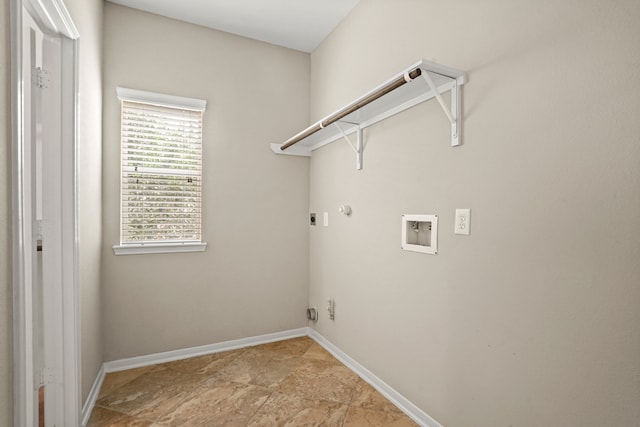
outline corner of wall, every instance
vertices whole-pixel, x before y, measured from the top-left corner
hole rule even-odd
[[[86,400],[94,380],[99,371],[103,361],[102,316],[101,289],[102,206],[102,100],[103,14],[104,2],[100,0],[64,0],[80,35],[78,58],[80,102],[78,140],[79,147],[78,174],[81,178],[78,183],[79,237],[79,264],[81,353],[82,401]]]

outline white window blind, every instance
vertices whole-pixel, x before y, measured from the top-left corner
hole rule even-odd
[[[201,242],[202,194],[202,123],[205,101],[164,95],[122,88],[118,88],[118,95],[121,102],[121,150],[122,154],[121,173],[121,245],[153,243],[184,243]]]

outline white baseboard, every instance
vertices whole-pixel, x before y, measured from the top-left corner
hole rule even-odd
[[[82,409],[81,418],[82,425],[83,427],[87,425],[92,411],[98,398],[104,379],[106,374],[104,364],[102,364],[99,370],[96,378],[91,388],[88,396]]]
[[[226,351],[304,336],[308,336],[308,327],[263,335],[202,346],[195,347],[148,355],[106,362],[103,363],[94,382],[87,399],[82,410],[82,426],[86,426],[96,402],[105,377],[106,373],[116,372],[140,367],[147,366],[214,353]]]
[[[86,426],[96,402],[106,374],[135,368],[163,363],[209,354],[242,348],[304,336],[308,336],[328,351],[346,366],[368,383],[416,422],[425,427],[443,427],[443,426],[371,372],[358,363],[312,328],[302,328],[202,346],[183,349],[118,360],[103,363],[91,389],[82,411],[82,425]]]
[[[207,345],[176,350],[142,356],[112,361],[104,363],[106,373],[115,372],[140,367],[147,366],[174,361],[203,355],[226,351],[278,341],[299,337],[307,335],[307,327],[297,329],[234,340]]]
[[[419,408],[375,375],[346,354],[320,334],[312,328],[309,328],[308,335],[340,361],[346,366],[368,383],[412,419],[423,427],[443,427],[442,425]]]

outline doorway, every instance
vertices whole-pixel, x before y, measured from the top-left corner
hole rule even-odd
[[[80,418],[77,266],[76,199],[76,42],[78,35],[64,6],[57,0],[13,0],[11,4],[12,90],[12,173],[14,336],[14,426],[77,426]]]

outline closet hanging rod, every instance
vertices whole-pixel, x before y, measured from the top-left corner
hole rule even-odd
[[[363,99],[355,102],[347,106],[330,117],[317,123],[286,141],[279,149],[283,151],[311,135],[327,127],[359,109],[380,98],[390,92],[419,77],[422,73],[422,69],[418,67],[400,77]]]

